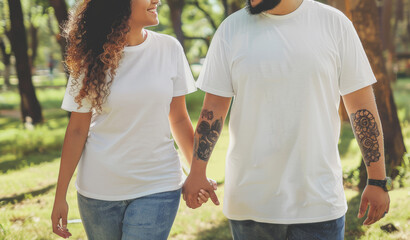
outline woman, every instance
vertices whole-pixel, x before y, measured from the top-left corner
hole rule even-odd
[[[191,72],[181,46],[174,38],[143,29],[144,27],[158,24],[157,8],[159,0],[84,0],[76,6],[65,29],[68,42],[66,63],[71,76],[61,108],[72,112],[64,141],[57,187],[52,216],[53,232],[64,238],[71,236],[66,227],[68,208],[66,197],[68,185],[78,163],[79,166],[76,184],[78,192],[78,202],[82,221],[89,239],[167,239],[179,205],[183,176],[178,155],[170,138],[170,128],[176,142],[187,159],[191,159],[193,142],[193,129],[186,108],[184,95],[196,90]],[[209,195],[203,193],[197,201],[206,202]]]

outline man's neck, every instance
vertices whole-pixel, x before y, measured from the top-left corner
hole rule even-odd
[[[296,10],[301,4],[304,0],[282,0],[275,8],[270,10],[266,11],[266,13],[274,15],[285,15],[290,13]]]

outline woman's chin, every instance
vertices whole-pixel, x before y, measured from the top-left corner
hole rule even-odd
[[[153,26],[157,26],[159,24],[159,20],[157,19],[154,21],[149,21],[151,22],[147,25],[145,26],[148,27]]]

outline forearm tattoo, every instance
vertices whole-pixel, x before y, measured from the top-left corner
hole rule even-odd
[[[219,137],[222,130],[223,121],[222,117],[213,121],[214,117],[213,111],[209,111],[205,109],[201,112],[201,118],[197,128],[197,135],[194,139],[194,155],[195,157],[204,161],[208,161],[215,145]]]
[[[361,109],[356,112],[351,114],[350,118],[352,125],[353,131],[355,135],[362,153],[364,161],[368,167],[371,162],[377,162],[381,156],[379,148],[378,137],[380,135],[376,121],[373,115],[366,109]]]

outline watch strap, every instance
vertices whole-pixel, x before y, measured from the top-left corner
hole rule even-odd
[[[387,192],[388,191],[386,187],[386,183],[387,181],[386,179],[382,180],[368,179],[367,184],[369,185],[378,186],[382,188],[383,190]]]

